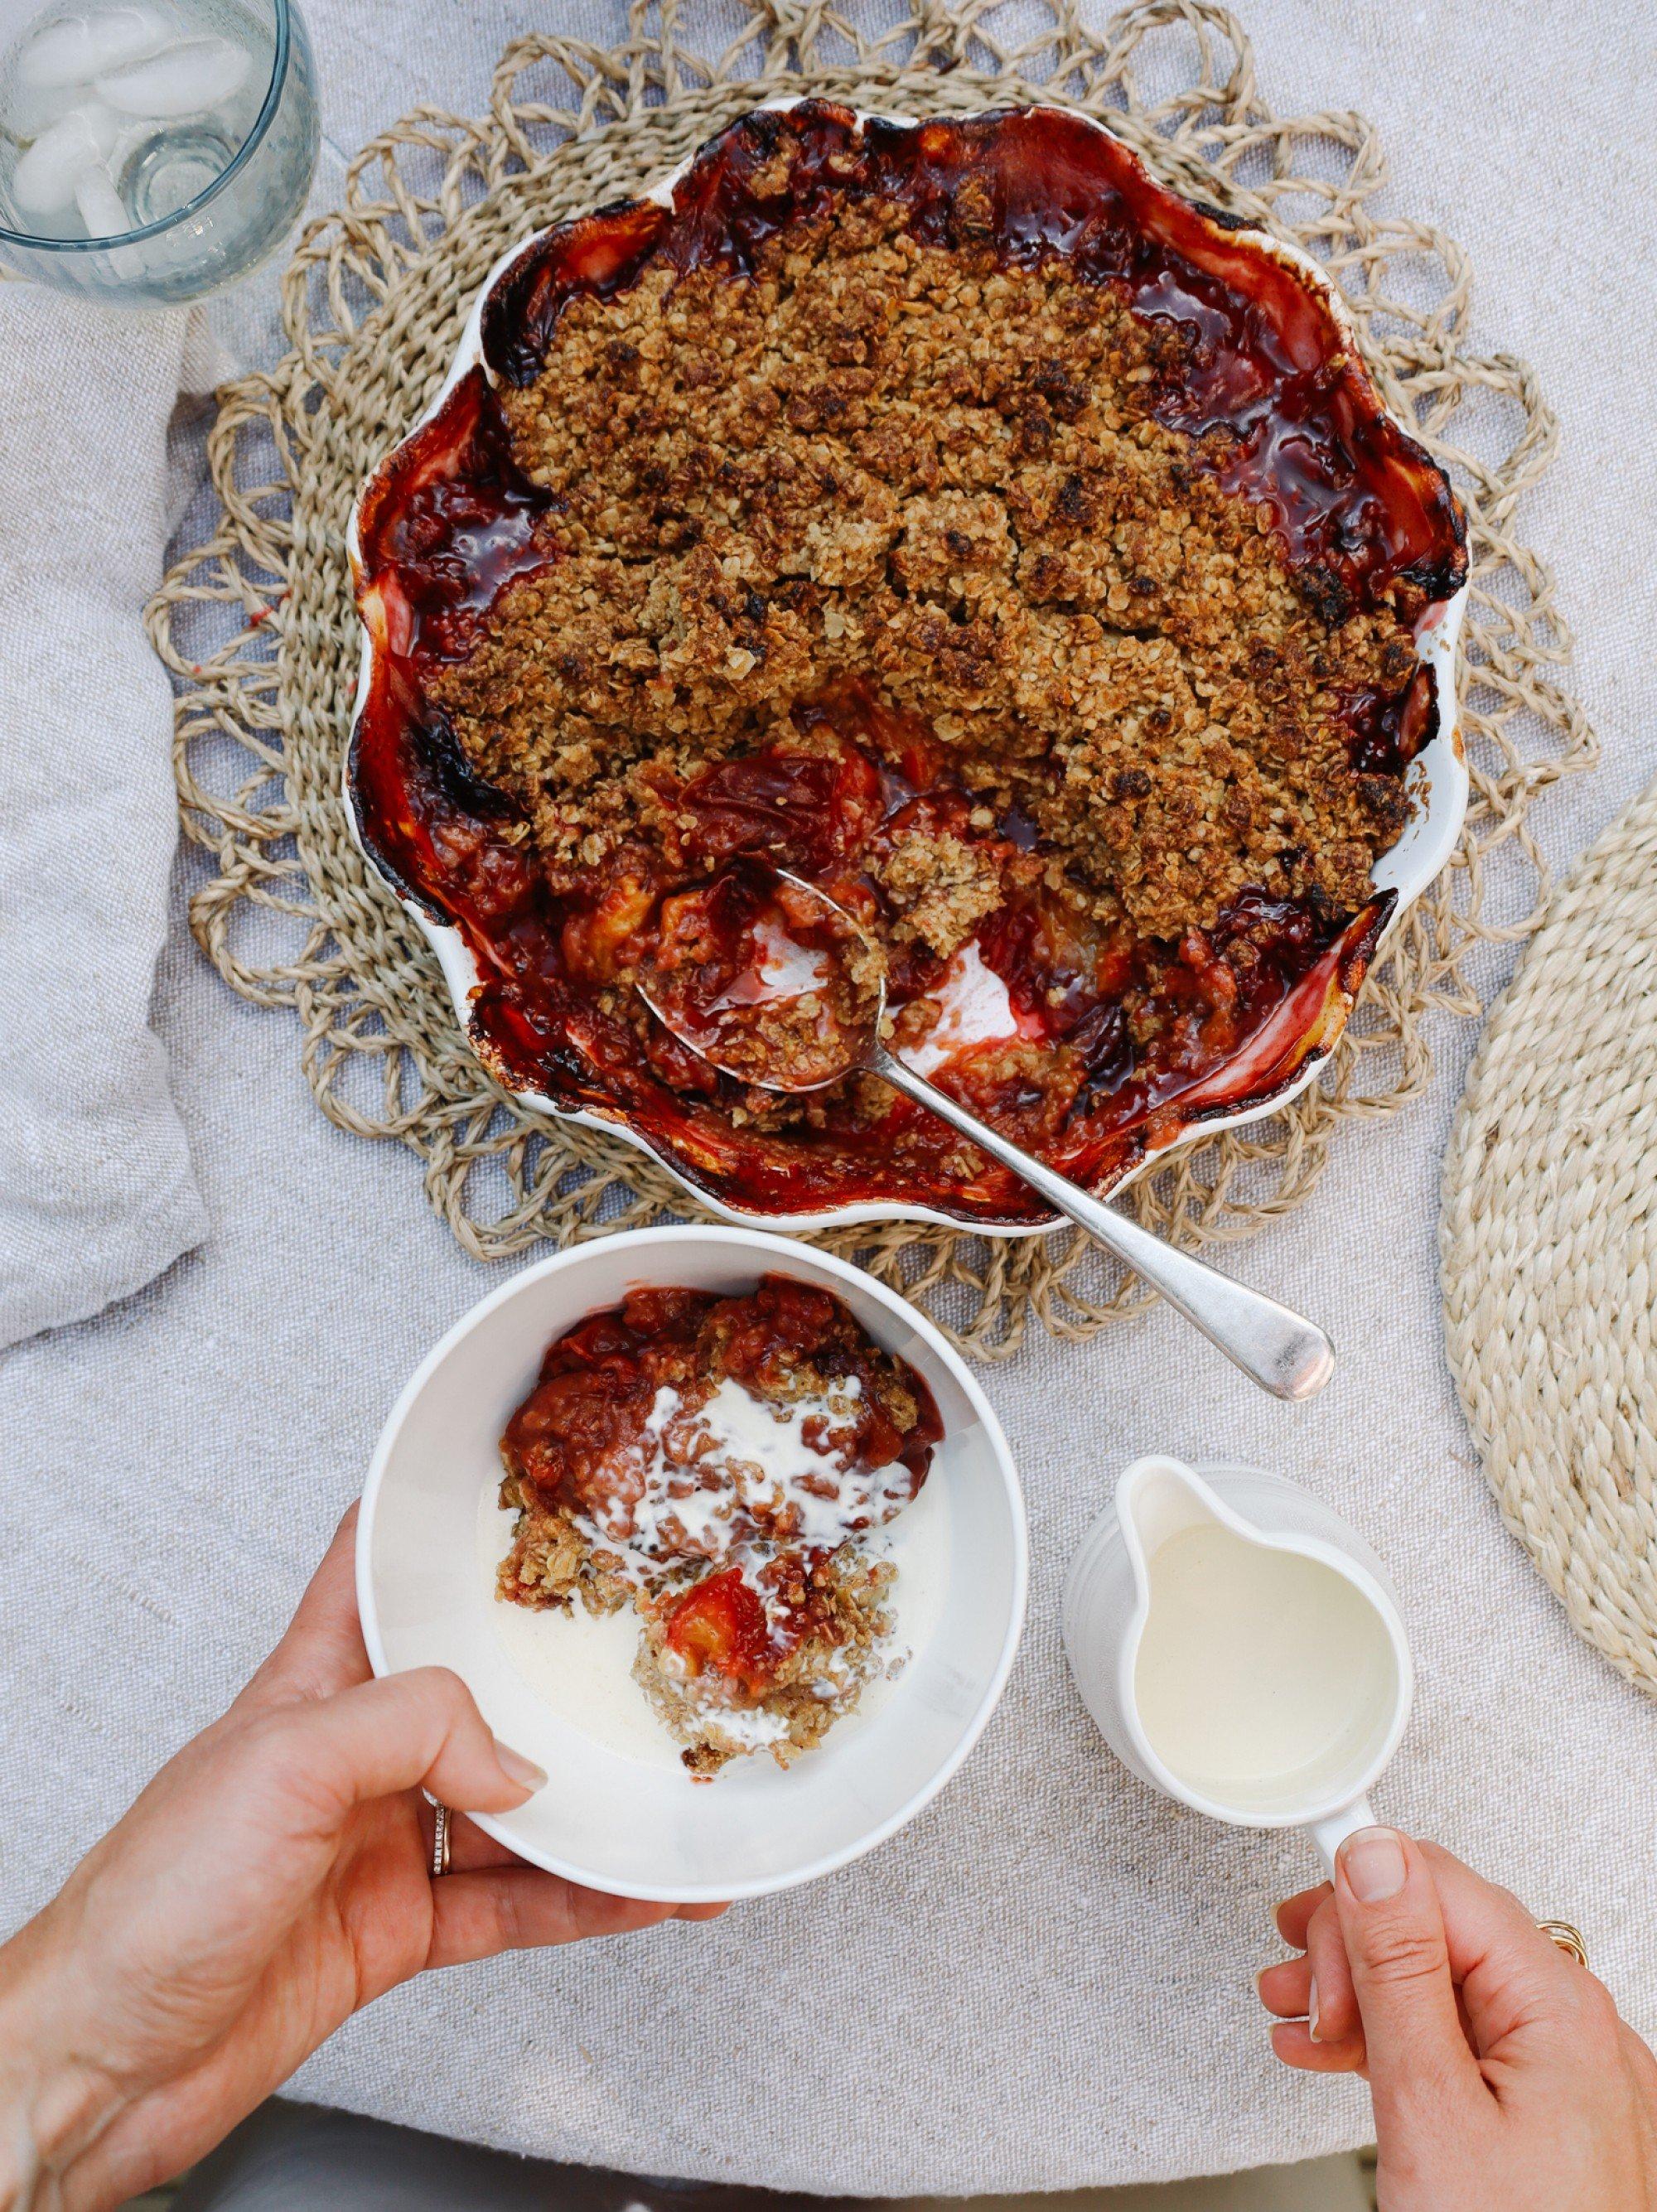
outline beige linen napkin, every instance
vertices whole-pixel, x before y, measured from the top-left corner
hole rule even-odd
[[[207,1224],[149,1012],[175,841],[169,685],[142,629],[141,609],[161,577],[169,526],[168,427],[181,389],[208,389],[219,365],[199,319],[180,310],[138,317],[103,311],[24,283],[0,283],[0,969],[6,1012],[0,1027],[0,1345],[85,1316],[138,1288],[203,1237]]]

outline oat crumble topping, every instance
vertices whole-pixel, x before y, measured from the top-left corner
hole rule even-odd
[[[553,868],[590,869],[660,829],[673,791],[707,763],[769,744],[810,747],[797,713],[843,678],[873,678],[889,703],[926,718],[967,788],[995,810],[1021,803],[1063,864],[1062,889],[1089,911],[1164,938],[1207,924],[1247,885],[1362,906],[1374,858],[1395,841],[1408,811],[1398,779],[1355,771],[1343,707],[1355,690],[1400,691],[1416,672],[1411,586],[1370,612],[1298,581],[1263,509],[1193,468],[1192,440],[1148,418],[1142,397],[1152,376],[1177,373],[1190,326],[1148,323],[1062,267],[998,269],[992,255],[918,245],[903,207],[876,201],[788,229],[762,245],[753,280],[659,268],[617,297],[571,301],[538,380],[504,400],[516,459],[555,502],[556,561],[507,587],[473,655],[434,684],[475,766],[519,799]],[[986,865],[949,846],[887,864],[901,929],[947,954],[999,900]]]

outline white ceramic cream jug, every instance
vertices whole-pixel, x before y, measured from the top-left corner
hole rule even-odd
[[[1191,1808],[1235,1826],[1306,1828],[1327,1867],[1344,1838],[1374,1821],[1367,1796],[1396,1749],[1410,1711],[1414,1671],[1396,1599],[1378,1559],[1357,1534],[1320,1499],[1284,1478],[1239,1465],[1192,1468],[1164,1455],[1138,1459],[1120,1477],[1114,1506],[1093,1525],[1074,1559],[1064,1594],[1063,1632],[1071,1668],[1088,1708],[1119,1759],[1143,1780]]]

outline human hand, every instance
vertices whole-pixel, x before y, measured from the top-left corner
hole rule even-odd
[[[1621,2019],[1605,1987],[1539,1929],[1521,1903],[1436,1846],[1373,1827],[1349,1838],[1338,1855],[1336,1881],[1289,1899],[1276,1915],[1280,1935],[1303,1956],[1269,1968],[1258,1978],[1261,2002],[1279,2019],[1271,2033],[1278,2057],[1302,2071],[1365,2074],[1372,2088],[1379,2152],[1378,2203],[1387,2212],[1657,2212],[1657,2060]]]
[[[277,1649],[222,1718],[183,1747],[73,1873],[58,1897],[0,1950],[0,2209],[47,2201],[68,2212],[100,2212],[176,2172],[216,2142],[354,2012],[416,1972],[522,1948],[634,1929],[672,1916],[671,1907],[593,1893],[525,1864],[462,1817],[451,1821],[452,1873],[433,1881],[424,1785],[447,1805],[498,1814],[520,1806],[547,1778],[494,1739],[459,1678],[434,1668],[373,1680],[356,1613],[353,1582],[354,1512],[346,1517]],[[701,1920],[723,1906],[680,1907],[677,1917]]]

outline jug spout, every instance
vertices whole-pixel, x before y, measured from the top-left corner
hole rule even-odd
[[[1193,1525],[1223,1525],[1240,1534],[1238,1516],[1224,1509],[1211,1487],[1188,1465],[1168,1456],[1156,1455],[1137,1459],[1123,1473],[1116,1491],[1116,1511],[1142,1591],[1147,1578],[1147,1562],[1169,1540]]]

